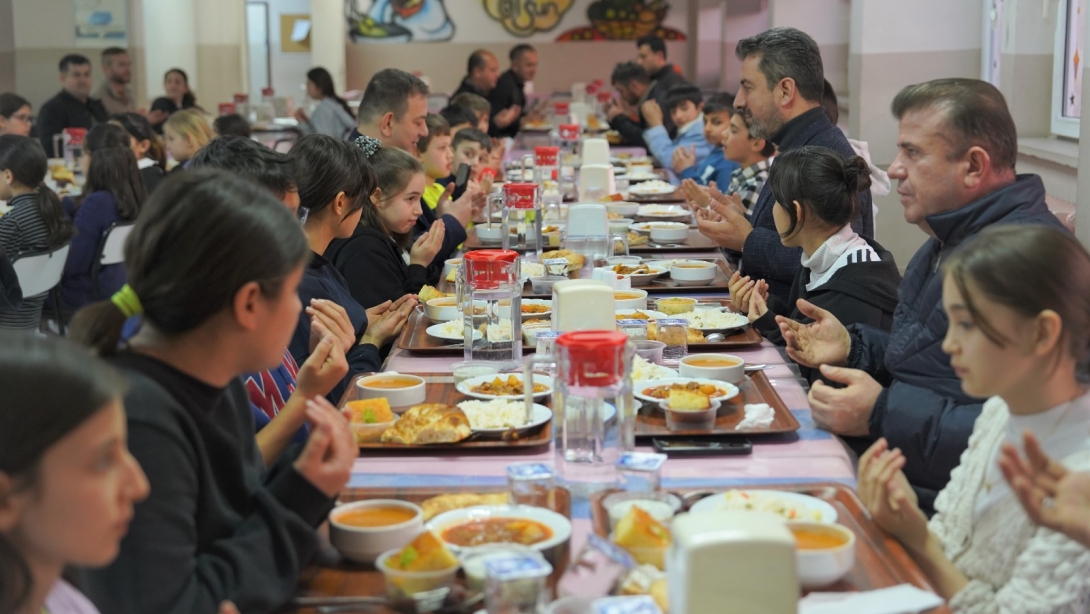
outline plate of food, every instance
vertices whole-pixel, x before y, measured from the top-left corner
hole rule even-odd
[[[551,318],[552,310],[552,301],[547,299],[522,299],[521,304],[521,312],[523,321],[530,319],[542,319],[547,320]]]
[[[531,420],[527,421],[525,403],[521,400],[492,399],[488,401],[480,400],[470,400],[461,402],[456,405],[466,414],[473,432],[485,436],[502,436],[509,432],[526,433],[547,423],[552,418],[552,411],[543,405],[533,404]]]
[[[520,263],[520,273],[523,283],[531,277],[538,277],[545,274],[545,268],[543,264],[536,262],[530,262],[523,259]]]
[[[668,269],[640,263],[636,265],[618,264],[608,268],[614,272],[619,277],[629,277],[632,286],[638,286],[650,284],[653,280],[667,273]]]
[[[653,172],[634,172],[627,175],[630,182],[642,182],[660,179],[659,175]]]
[[[639,384],[655,380],[664,379],[671,379],[679,377],[677,371],[664,366],[655,364],[648,361],[642,357],[637,355],[633,359],[631,374],[631,378],[634,384]]]
[[[719,332],[744,328],[749,325],[748,317],[742,314],[715,309],[697,309],[690,312],[679,314],[673,317],[688,320],[690,327],[704,332]]]
[[[452,550],[457,553],[467,549],[493,544],[519,544],[543,552],[570,540],[572,530],[571,521],[558,513],[540,507],[525,505],[492,505],[457,509],[438,515],[426,524],[426,528],[434,533]]]
[[[636,215],[639,217],[667,220],[691,217],[691,211],[685,207],[680,205],[642,205]],[[646,227],[646,232],[650,233],[653,226],[650,224],[645,225],[641,224],[641,228]],[[633,228],[637,227],[634,224]]]
[[[540,256],[542,261],[550,259],[558,259],[562,258],[568,261],[568,272],[576,271],[582,269],[586,262],[586,258],[583,254],[578,254],[569,250],[562,249],[545,252]]]
[[[811,496],[787,491],[765,490],[741,490],[734,489],[703,498],[691,506],[690,512],[735,510],[758,511],[773,513],[792,521],[805,521],[825,523],[834,523],[837,519],[838,515],[834,507],[826,502]]]
[[[523,399],[524,389],[523,374],[510,374],[508,375],[484,375],[468,379],[456,385],[456,390],[464,395],[477,399],[486,400],[499,399],[518,400]],[[533,390],[532,394],[534,398],[542,398],[551,394],[553,390],[553,379],[547,375],[535,374],[533,378]]]
[[[715,380],[699,378],[674,377],[647,381],[639,385],[634,392],[634,396],[639,399],[657,405],[661,401],[669,397],[670,390],[675,388],[702,392],[712,400],[719,401],[726,401],[739,394],[739,389],[731,384]]]
[[[617,320],[627,319],[644,320],[648,321],[658,319],[665,319],[670,317],[658,311],[643,309],[617,309],[615,312]]]
[[[458,342],[464,341],[464,320],[452,320],[441,324],[436,324],[431,326],[426,329],[426,333],[431,336],[445,341]],[[476,341],[482,338],[483,334],[478,330],[474,330],[473,335],[473,340]]]
[[[630,194],[649,196],[673,194],[677,189],[677,187],[667,182],[660,179],[654,179],[642,182],[636,185],[631,185],[628,190]],[[629,175],[630,182],[633,175]]]
[[[648,243],[649,239],[648,234],[633,232],[627,232],[627,239],[629,247],[644,245]]]

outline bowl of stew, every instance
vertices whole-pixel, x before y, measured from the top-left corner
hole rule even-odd
[[[425,527],[437,534],[442,542],[456,554],[491,544],[513,544],[527,547],[540,552],[555,566],[554,557],[560,553],[570,540],[572,527],[569,519],[548,509],[523,505],[499,505],[495,506],[479,506],[449,511],[433,518]]]
[[[337,506],[329,513],[329,531],[331,544],[346,558],[355,562],[368,564],[373,563],[378,555],[387,550],[403,547],[423,531],[423,510],[413,503],[390,499],[378,499],[352,502]]]

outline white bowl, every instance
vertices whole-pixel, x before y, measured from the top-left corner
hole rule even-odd
[[[456,554],[472,547],[449,543],[444,535],[450,528],[468,522],[486,520],[492,518],[515,518],[531,520],[543,524],[551,531],[552,535],[547,539],[527,546],[542,553],[559,545],[570,539],[572,528],[571,522],[562,515],[544,508],[522,505],[494,505],[490,506],[479,506],[454,510],[440,514],[427,523],[426,528],[431,531]]]
[[[473,226],[479,240],[483,242],[498,243],[502,241],[502,224],[492,223],[487,223]]]
[[[615,292],[615,309],[634,309],[643,310],[647,308],[647,291],[636,289],[620,290]]]
[[[627,233],[634,222],[630,219],[612,219],[608,220],[609,231],[614,234]]]
[[[399,414],[404,412],[411,406],[424,403],[426,396],[426,384],[424,379],[414,375],[397,373],[390,371],[362,378],[356,381],[357,399],[386,398],[392,410]],[[393,379],[412,380],[412,385],[406,387],[390,388],[376,387],[374,386]]]
[[[671,264],[670,271],[670,275],[673,280],[681,282],[704,282],[714,280],[717,274],[717,267],[715,263],[700,261],[682,261]]]
[[[667,417],[667,425],[668,429],[674,430],[674,424],[678,430],[691,429],[709,429],[713,427],[721,404],[719,400],[711,399],[708,409],[702,410],[674,410],[670,408],[668,399],[663,399],[658,403],[661,409]]]
[[[715,354],[706,353],[702,354],[690,354],[681,359],[679,366],[679,372],[682,377],[703,378],[738,384],[744,379],[744,373],[745,361],[741,357],[724,354]],[[704,360],[731,363],[722,365],[711,366],[692,364]]]
[[[623,216],[629,218],[636,216],[640,207],[640,203],[628,202],[611,202],[606,204],[606,208],[607,212]]]
[[[462,314],[458,308],[456,297],[445,297],[432,299],[426,302],[424,307],[426,316],[434,322],[444,322],[462,318]]]
[[[675,495],[663,492],[644,492],[622,491],[606,496],[602,501],[602,507],[608,512],[611,530],[627,514],[631,507],[640,507],[658,522],[669,525],[675,514],[680,511],[682,503]]]
[[[843,578],[853,567],[855,562],[856,540],[855,533],[843,525],[811,522],[787,522],[788,528],[794,530],[804,528],[809,531],[837,536],[844,540],[843,544],[832,548],[796,550],[796,572],[803,589],[814,589],[826,586]]]
[[[689,225],[678,222],[655,222],[650,227],[650,237],[653,241],[660,242],[680,242],[686,240],[689,235]]]
[[[359,563],[373,563],[378,555],[388,550],[402,547],[423,532],[423,513],[421,507],[408,502],[389,499],[350,502],[336,507],[329,513],[329,535],[331,544],[346,558]],[[396,507],[414,512],[414,517],[406,522],[378,527],[361,527],[343,524],[337,521],[340,514],[352,510],[370,507]]]
[[[450,273],[454,269],[461,265],[462,261],[462,258],[452,258],[444,261],[444,268],[442,274],[442,278],[446,278]]]
[[[638,256],[614,256],[605,259],[606,264],[610,266],[615,266],[619,264],[623,264],[629,266],[634,266],[638,265],[642,262],[642,258]]]

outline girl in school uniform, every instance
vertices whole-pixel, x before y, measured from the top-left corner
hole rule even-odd
[[[146,191],[150,196],[166,176],[166,150],[161,140],[145,117],[137,113],[122,113],[112,117],[110,122],[123,127],[130,137],[130,146],[137,160],[137,164],[145,184]]]
[[[167,150],[175,161],[176,165],[170,172],[180,172],[186,170],[192,157],[214,137],[212,129],[203,115],[195,110],[183,110],[172,114],[164,125],[164,138]]]

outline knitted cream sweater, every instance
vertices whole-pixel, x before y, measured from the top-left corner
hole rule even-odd
[[[930,529],[941,540],[945,554],[971,581],[949,601],[952,609],[960,614],[1087,614],[1090,610],[1090,551],[1061,534],[1033,525],[1015,497],[1010,497],[988,508],[974,527],[973,521],[976,498],[983,488],[987,465],[995,449],[1003,441],[1009,414],[1006,404],[997,396],[986,402],[957,468],[952,472],[949,484],[938,496],[935,506],[937,513],[930,523]],[[1090,471],[1090,453],[1078,453],[1062,460],[1069,469]]]

